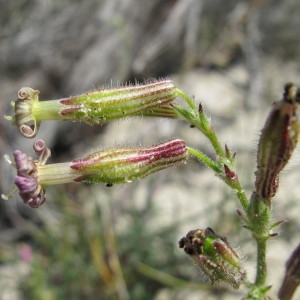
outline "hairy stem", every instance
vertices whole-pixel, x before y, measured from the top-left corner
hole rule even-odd
[[[184,99],[188,105],[192,110],[196,110],[197,108],[193,100],[185,93],[179,89],[176,89],[176,94]]]
[[[267,239],[263,238],[265,239],[256,239],[257,247],[257,263],[256,278],[255,283],[257,286],[261,286],[265,285],[267,275],[266,256],[266,251]]]
[[[187,147],[189,153],[205,164],[207,166],[216,172],[220,172],[220,170],[219,168],[210,158],[200,151],[193,148]]]

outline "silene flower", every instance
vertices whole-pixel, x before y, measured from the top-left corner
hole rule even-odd
[[[13,153],[17,172],[14,183],[19,190],[19,194],[25,203],[34,208],[38,207],[45,202],[45,187],[48,185],[62,184],[72,182],[80,182],[93,183],[102,182],[109,186],[114,184],[130,182],[147,176],[155,172],[172,166],[187,160],[188,152],[185,143],[179,139],[176,139],[150,147],[130,148],[114,148],[98,151],[83,158],[64,163],[46,164],[51,152],[43,140],[37,140],[34,144],[33,149],[40,159],[36,160],[18,150]]]
[[[18,99],[12,103],[16,112],[13,117],[7,115],[6,119],[11,120],[18,127],[21,134],[26,137],[31,138],[37,134],[41,121],[48,120],[62,120],[81,121],[93,125],[101,125],[109,121],[126,117],[135,116],[160,117],[175,118],[177,114],[171,103],[177,96],[177,90],[174,84],[171,80],[162,80],[149,83],[124,86],[113,88],[96,89],[92,91],[76,96],[55,100],[39,101],[39,91],[28,87],[21,88],[18,94]]]

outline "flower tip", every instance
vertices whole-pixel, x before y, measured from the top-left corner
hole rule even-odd
[[[40,122],[37,122],[35,113],[33,108],[34,104],[38,102],[38,97],[39,91],[26,87],[23,88],[18,91],[18,98],[13,104],[14,110],[15,112],[12,120],[17,127],[18,127],[19,131],[24,137],[29,138],[33,138],[37,133],[39,128]]]
[[[286,84],[285,83],[284,90],[284,100],[287,102],[295,103],[295,102],[299,103],[300,101],[300,90],[297,86],[290,82]]]
[[[18,96],[20,100],[31,100],[37,97],[40,92],[38,91],[40,90],[35,90],[29,87],[25,87],[21,88],[18,92]]]
[[[198,107],[198,111],[199,113],[203,113],[204,109],[203,111],[203,107],[201,103],[199,103]]]
[[[9,155],[5,154],[4,153],[3,157],[11,166],[12,162]]]
[[[12,196],[13,195],[9,195],[1,194],[1,198],[4,200],[9,200]]]
[[[1,198],[4,200],[6,200],[6,201],[12,198],[12,196],[16,193],[17,189],[16,185],[12,184],[10,190],[9,194],[1,194]]]
[[[19,194],[25,204],[29,205],[30,207],[37,208],[45,202],[45,191],[42,185],[40,184],[38,174],[38,166],[45,164],[48,157],[48,149],[45,144],[43,140],[38,140],[34,145],[34,149],[40,157],[38,161],[33,160],[31,157],[19,150],[14,151],[13,155],[15,162],[15,166],[17,170],[17,175],[14,181],[15,186],[19,189]]]
[[[230,169],[230,167],[225,164],[224,163],[224,168],[225,178],[232,182],[237,181],[237,175],[234,171]]]
[[[9,121],[13,121],[15,119],[11,116],[4,115],[4,118]]]

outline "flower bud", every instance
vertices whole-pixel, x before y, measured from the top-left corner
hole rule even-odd
[[[212,284],[216,283],[223,284],[228,284],[237,290],[246,277],[246,273],[241,264],[240,259],[237,253],[229,244],[225,238],[218,235],[210,228],[206,228],[205,230],[199,229],[188,232],[188,234],[179,241],[179,247],[184,249],[184,250],[192,259]]]
[[[71,165],[72,169],[83,173],[75,179],[75,181],[92,182],[105,182],[110,184],[130,182],[137,179],[144,177],[159,170],[169,167],[186,160],[187,156],[187,149],[184,142],[182,140],[176,139],[156,146],[145,148],[130,148],[108,149],[97,152],[82,159],[74,160]]]
[[[278,188],[279,182],[279,174],[289,160],[298,142],[299,128],[299,117],[297,114],[298,104],[300,101],[300,90],[293,84],[290,83],[285,85],[285,92],[281,101],[274,103],[271,111],[262,130],[261,136],[259,141],[257,159],[257,163],[256,180],[255,184],[256,188],[256,192],[259,197],[264,199],[267,204],[270,205],[271,199],[275,194]]]
[[[284,279],[279,292],[278,295],[280,300],[291,300],[297,288],[300,284],[300,243],[293,252],[290,257],[286,264],[286,270]]]
[[[91,183],[102,182],[110,186],[114,184],[130,182],[149,175],[155,172],[172,166],[181,162],[186,161],[188,153],[185,143],[182,140],[176,139],[152,147],[134,148],[115,148],[98,151],[83,158],[64,163],[50,164],[46,165],[47,160],[50,156],[50,151],[43,140],[39,140],[34,143],[34,149],[39,158],[38,160],[34,160],[29,156],[18,150],[14,151],[15,166],[17,170],[17,175],[14,182],[19,190],[19,194],[25,203],[32,207],[37,207],[45,202],[45,186],[73,182],[87,182]]]
[[[122,87],[103,89],[99,89],[85,93],[81,95],[57,100],[39,101],[38,97],[39,91],[28,88],[23,88],[18,92],[19,99],[13,104],[15,108],[15,113],[14,118],[8,116],[7,119],[12,119],[20,131],[23,136],[31,138],[36,135],[41,121],[46,120],[64,120],[81,121],[94,125],[101,125],[109,121],[126,117],[133,116],[165,117],[172,118],[177,117],[177,113],[170,103],[177,97],[177,90],[174,84],[171,80],[162,80],[144,84],[131,85]]]

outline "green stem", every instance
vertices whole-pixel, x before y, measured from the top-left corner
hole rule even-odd
[[[239,181],[238,181],[235,186],[234,188],[236,191],[237,196],[245,212],[246,214],[249,206],[249,202],[247,197]]]
[[[184,99],[189,106],[192,110],[197,110],[197,108],[193,100],[185,93],[179,89],[176,89],[176,94]]]
[[[224,152],[216,135],[214,131],[214,129],[210,129],[210,130],[206,135],[207,137],[210,141],[214,149],[218,156],[225,158],[226,156]]]
[[[255,284],[253,288],[260,291],[263,295],[266,294],[269,288],[265,286],[267,277],[266,254],[267,241],[270,238],[269,233],[271,226],[271,211],[269,206],[265,203],[264,199],[259,196],[256,192],[253,192],[248,209],[247,215],[249,222],[249,228],[251,231],[254,239],[256,243],[257,251],[257,258],[256,275]]]
[[[221,171],[218,165],[207,156],[205,154],[198,150],[190,147],[187,147],[189,153],[195,157],[218,174],[221,172]],[[236,181],[235,183],[234,181],[234,185],[228,184],[232,189],[236,191],[237,196],[245,212],[247,212],[247,211],[249,204],[248,199],[244,191],[239,182],[240,181]]]
[[[267,239],[265,238],[261,239],[256,239],[257,247],[257,262],[256,279],[255,283],[257,286],[261,286],[265,285],[267,275],[266,258],[266,249]]]
[[[214,163],[210,158],[200,151],[193,148],[187,147],[189,153],[205,164],[207,166],[213,170],[217,173],[221,172],[217,164]]]
[[[176,88],[176,94],[184,99],[192,111],[188,111],[180,106],[174,106],[174,107],[180,115],[192,125],[201,131],[209,140],[218,156],[222,157],[226,157],[226,156],[213,128],[210,124],[210,120],[207,117],[203,111],[199,112],[198,108],[192,99],[182,91]]]

